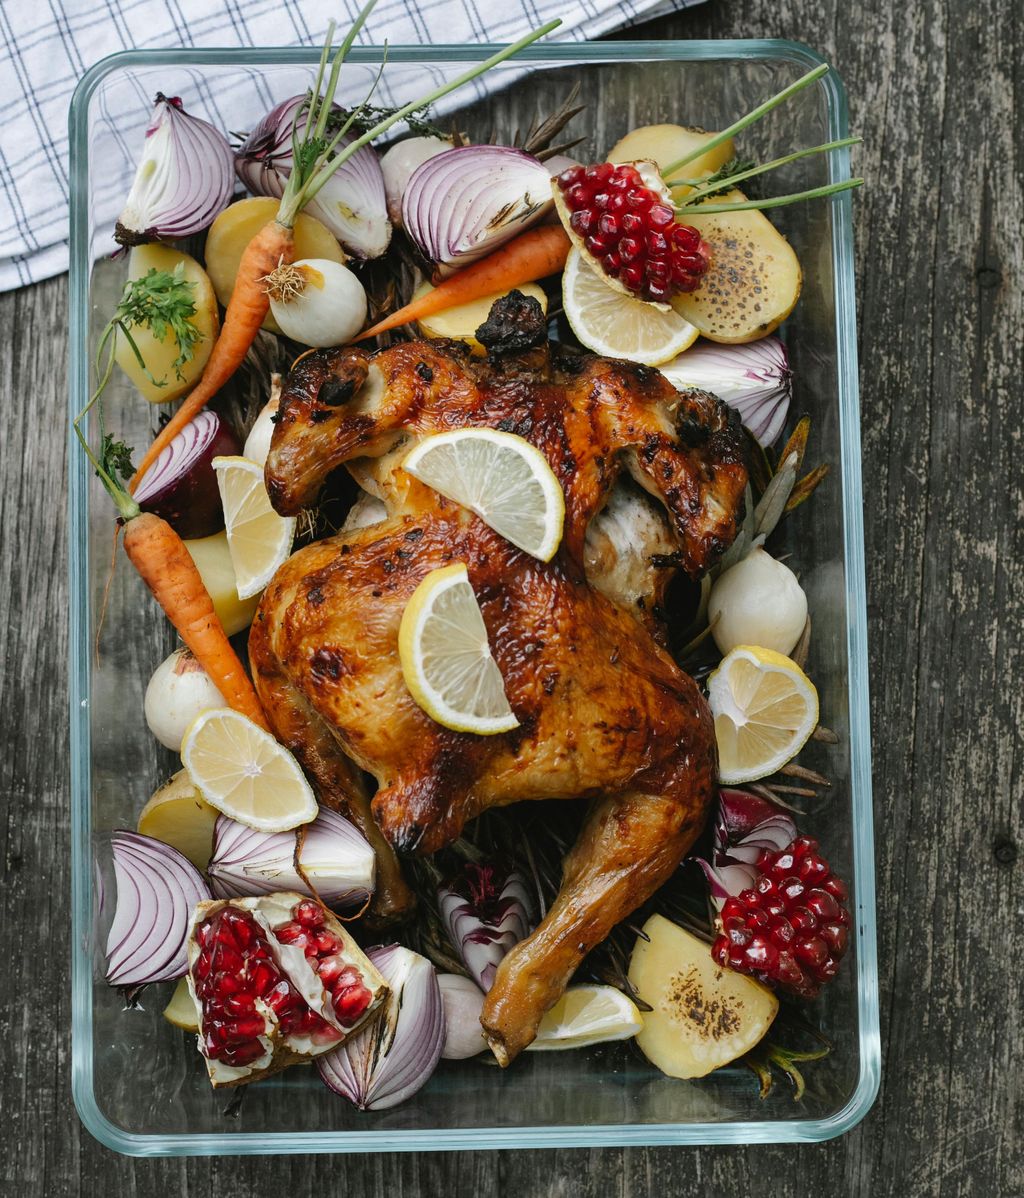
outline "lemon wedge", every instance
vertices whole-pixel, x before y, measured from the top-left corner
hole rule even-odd
[[[589,266],[579,248],[573,248],[569,254],[562,280],[564,312],[574,333],[584,347],[604,356],[627,359],[644,365],[655,366],[668,362],[695,342],[699,334],[696,328],[670,308],[641,301],[612,288]]]
[[[187,978],[181,977],[178,982],[173,994],[163,1012],[164,1018],[174,1025],[187,1032],[198,1033],[200,1030],[194,1001],[188,987]]]
[[[526,440],[514,434],[486,428],[466,428],[427,437],[408,454],[401,465],[405,471],[442,494],[476,513],[485,523],[522,550],[543,561],[551,560],[561,540],[565,510],[563,490],[543,454]]]
[[[243,715],[229,708],[213,708],[200,713],[186,731],[181,748],[181,759],[190,780],[208,803],[222,813],[252,828],[270,832],[286,831],[313,820],[317,816],[318,807],[312,790],[296,760],[274,737]]]
[[[571,987],[542,1018],[535,1040],[528,1046],[531,1051],[552,1051],[586,1047],[598,1043],[634,1037],[643,1027],[643,1018],[638,1008],[625,994],[611,986],[585,984]]]
[[[464,564],[458,563],[429,573],[415,590],[404,611],[399,632],[399,653],[405,681],[416,703],[435,721],[454,730],[489,735],[507,731],[519,725],[505,694],[503,678],[492,656],[483,619]]]
[[[796,663],[778,652],[755,646],[737,646],[728,653],[708,679],[709,702],[714,719],[719,756],[719,780],[727,784],[752,781],[772,774],[796,755],[810,736],[818,722],[818,697],[814,686]]]
[[[273,509],[265,486],[263,466],[240,456],[217,456],[212,463],[216,475],[224,513],[227,542],[235,575],[238,598],[245,599],[261,592],[290,554],[297,520],[293,517],[282,517]]]

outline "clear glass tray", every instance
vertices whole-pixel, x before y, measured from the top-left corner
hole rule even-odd
[[[73,1092],[83,1124],[107,1147],[134,1155],[369,1151],[816,1141],[843,1133],[863,1117],[876,1095],[880,1073],[860,450],[850,197],[799,205],[776,214],[805,267],[804,294],[785,330],[797,379],[793,412],[813,415],[810,461],[830,461],[833,471],[808,508],[786,524],[815,620],[809,669],[820,691],[823,720],[841,737],[838,747],[817,745],[802,759],[827,770],[833,784],[828,800],[801,828],[823,840],[836,870],[851,882],[857,936],[839,977],[821,1001],[823,1025],[836,1043],[830,1057],[807,1068],[807,1094],[796,1104],[784,1082],[762,1101],[751,1074],[734,1067],[692,1083],[663,1077],[628,1043],[573,1053],[528,1055],[505,1074],[480,1062],[444,1063],[415,1098],[394,1110],[363,1114],[326,1091],[311,1068],[295,1068],[250,1089],[236,1114],[224,1113],[231,1096],[211,1091],[194,1047],[159,1015],[171,988],[144,993],[144,1011],[123,1012],[120,997],[103,983],[103,945],[111,916],[108,835],[117,826],[131,826],[156,782],[176,769],[174,757],[156,745],[141,716],[143,690],[151,670],[172,646],[171,631],[133,572],[121,562],[110,593],[100,656],[96,655],[97,620],[111,556],[112,509],[72,440],[69,477],[71,602],[70,718],[73,879]],[[510,133],[559,101],[577,81],[588,113],[576,123],[588,133],[580,155],[600,158],[622,133],[639,124],[672,121],[718,129],[822,60],[807,47],[783,41],[694,41],[536,47],[501,69],[491,98],[459,97],[476,106],[474,127]],[[215,93],[225,127],[245,130],[261,112],[239,106],[262,75],[265,106],[307,87],[315,52],[295,49],[181,50],[116,54],[89,70],[77,89],[71,109],[72,212],[70,412],[85,405],[95,341],[120,292],[124,265],[89,253],[108,232],[95,219],[111,186],[110,153],[136,153],[142,122],[118,123],[128,112],[146,111],[155,91],[181,95],[201,115]],[[744,144],[765,158],[847,135],[847,109],[840,81],[833,72],[744,135]],[[425,73],[448,76],[492,52],[489,46],[390,47],[386,76],[400,96],[419,94]],[[143,445],[155,416],[120,379],[110,391],[110,424],[135,445]],[[775,182],[782,192],[849,176],[846,151],[793,163]],[[355,49],[348,73],[357,92],[368,83],[381,51]]]

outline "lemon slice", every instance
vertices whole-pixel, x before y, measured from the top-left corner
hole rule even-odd
[[[164,1018],[184,1031],[198,1033],[200,1030],[194,1001],[188,987],[187,978],[181,977],[178,982],[172,997],[163,1011]]]
[[[219,456],[212,459],[223,506],[228,547],[235,573],[237,593],[241,600],[261,592],[290,554],[296,526],[295,517],[282,517],[273,508],[265,487],[263,466],[240,456]]]
[[[562,280],[564,312],[575,335],[586,348],[604,356],[623,358],[645,365],[656,366],[669,361],[694,343],[699,334],[697,329],[672,309],[638,300],[611,288],[587,263],[579,249],[573,248],[569,254]]]
[[[267,732],[243,715],[229,708],[213,708],[200,713],[186,731],[181,748],[182,762],[191,781],[208,803],[224,814],[252,828],[270,832],[289,830],[315,819],[318,809],[314,795],[295,758]]]
[[[528,1049],[535,1051],[547,1051],[580,1048],[598,1043],[629,1038],[636,1035],[643,1027],[643,1018],[638,1008],[625,994],[611,986],[586,984],[570,987],[556,1004],[543,1016],[536,1037]]]
[[[708,680],[709,702],[713,714],[719,755],[719,780],[727,784],[750,781],[770,775],[796,755],[812,733],[818,722],[818,697],[814,686],[796,663],[776,651],[754,646],[738,646],[727,654]]]
[[[561,540],[565,509],[563,490],[543,454],[520,436],[487,428],[466,428],[427,437],[402,461],[403,469],[438,492],[475,512],[483,521],[519,548],[545,562],[552,558]]]
[[[415,701],[435,721],[454,730],[488,735],[507,731],[519,725],[505,694],[503,678],[490,652],[486,628],[464,564],[459,563],[428,573],[413,594],[403,614],[399,635],[399,653],[405,681]]]

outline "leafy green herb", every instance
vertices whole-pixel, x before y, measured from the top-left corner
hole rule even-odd
[[[182,367],[193,358],[195,345],[202,335],[191,319],[196,313],[195,295],[196,283],[184,278],[184,263],[179,262],[171,272],[151,268],[143,278],[128,281],[112,321],[128,338],[137,357],[141,358],[131,338],[130,327],[147,326],[157,340],[164,341],[170,332],[178,347],[178,354],[172,365],[178,380],[183,381]],[[151,380],[157,385],[165,385],[166,381]]]
[[[122,441],[115,440],[111,433],[102,435],[99,459],[102,469],[109,477],[116,479],[118,475],[127,483],[134,474],[134,467],[131,459],[132,449]]]
[[[726,193],[733,189],[731,181],[734,176],[747,172],[756,165],[753,159],[742,159],[734,157],[711,175],[703,179],[685,180],[689,185],[700,187],[702,198],[706,198]]]
[[[379,106],[363,103],[353,112],[350,128],[362,133],[366,132],[396,114],[398,107]],[[433,136],[443,138],[448,134],[428,119],[429,105],[424,104],[404,116],[404,120],[411,133],[418,136]]]

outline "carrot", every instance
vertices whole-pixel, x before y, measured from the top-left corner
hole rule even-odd
[[[198,660],[229,706],[269,731],[260,701],[215,612],[212,601],[198,570],[181,538],[162,517],[144,512],[125,521],[124,546],[127,555],[187,646]]]
[[[357,342],[445,310],[546,277],[564,268],[571,242],[560,225],[546,225],[523,233],[486,257],[462,269],[431,291],[406,305],[354,338]]]
[[[276,218],[264,226],[248,244],[241,259],[234,287],[221,330],[199,382],[147,449],[128,487],[132,491],[163,449],[205,406],[233,375],[242,363],[269,310],[269,301],[262,280],[282,262],[291,263],[294,257],[294,239],[292,226]]]

